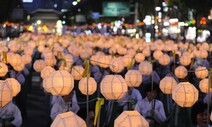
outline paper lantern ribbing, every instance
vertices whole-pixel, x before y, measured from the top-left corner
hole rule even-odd
[[[0,107],[3,107],[11,101],[12,101],[13,94],[12,89],[10,85],[4,81],[0,80]]]
[[[110,66],[109,67],[112,72],[119,73],[124,69],[124,65],[123,61],[119,58],[117,58],[113,59],[110,63]]]
[[[170,62],[170,57],[166,54],[162,55],[159,59],[159,63],[164,66],[168,65]]]
[[[202,79],[199,83],[199,86],[200,90],[204,93],[212,92],[212,88],[209,86],[209,82],[208,78],[204,78],[206,79]]]
[[[6,84],[7,82],[9,86],[10,85],[12,89],[13,97],[14,97],[20,92],[21,88],[21,86],[19,82],[14,78],[8,78],[5,80]]]
[[[139,115],[141,114],[137,111],[125,111],[123,112],[116,118],[114,123],[114,127],[149,127],[149,124],[142,115]]]
[[[120,99],[127,93],[128,89],[127,83],[121,75],[106,75],[103,79],[100,84],[100,89],[103,96],[108,100],[116,100]]]
[[[177,83],[174,78],[170,76],[167,76],[163,78],[160,82],[160,88],[163,93],[167,94],[171,94],[173,89],[176,87]]]
[[[132,57],[131,55],[126,55],[122,57],[122,61],[123,61],[125,67],[128,67],[126,66],[130,65],[131,62],[134,62],[133,58]],[[134,64],[135,63],[133,63],[133,64]],[[132,61],[132,60],[133,60],[133,61]]]
[[[142,81],[142,77],[141,73],[137,70],[128,70],[128,71],[125,75],[125,80],[127,83],[128,87],[139,87],[141,85]]]
[[[14,67],[16,67],[20,65],[21,63],[22,65],[23,60],[22,62],[22,58],[19,54],[15,54],[13,55],[12,55],[10,60],[9,63]]]
[[[139,66],[139,71],[140,71],[142,75],[151,75],[151,74],[153,70],[152,64],[146,61],[144,61],[140,63]]]
[[[74,113],[70,111],[69,112],[58,114],[60,115],[57,115],[55,119],[51,125],[51,127],[87,127],[85,121]]]
[[[0,63],[0,77],[1,77],[5,76],[8,72],[8,68],[7,65],[1,62]]]
[[[34,70],[37,72],[41,72],[42,69],[46,67],[46,64],[44,60],[36,60],[33,65]]]
[[[135,56],[136,63],[137,62],[139,63],[145,60],[145,56],[141,53],[137,53]]]
[[[26,54],[22,56],[22,60],[24,64],[30,64],[32,60],[31,56]]]
[[[71,71],[72,76],[73,74],[74,80],[78,80],[82,79],[82,75],[84,71],[84,68],[81,66],[74,66]]]
[[[102,68],[108,68],[109,67],[111,58],[108,56],[106,56],[102,55],[104,56],[99,55],[97,59],[97,64]],[[94,60],[93,62],[95,62]],[[98,64],[98,62],[99,62],[99,63]]]
[[[179,106],[184,107],[191,107],[198,99],[198,91],[193,85],[188,82],[182,82],[178,84],[173,90],[172,94],[172,98]]]
[[[57,70],[59,71],[55,71],[50,75],[43,80],[43,86],[46,91],[52,93],[50,94],[60,96],[67,95],[71,92],[74,87],[74,79],[72,75],[67,71],[63,70]]]
[[[54,66],[56,63],[57,62],[55,57],[53,56],[51,57],[45,57],[45,59],[44,60],[47,66]]]
[[[95,80],[93,79],[95,78],[90,77],[87,82],[87,77],[84,78],[82,78],[79,82],[79,90],[80,90],[82,94],[86,95],[89,94],[87,95],[92,95],[94,92],[95,94],[95,92],[97,88],[97,84]],[[88,93],[87,90],[87,85],[88,87]],[[88,81],[88,85],[87,83]]]
[[[207,77],[208,75],[208,71],[206,67],[202,66],[198,66],[195,70],[195,73],[196,77],[202,79]]]
[[[182,79],[186,77],[188,73],[187,69],[183,66],[178,66],[174,71],[175,75],[180,79]]]
[[[46,66],[46,67],[42,69],[41,74],[42,79],[46,78],[47,77],[55,71],[55,69],[50,66]]]

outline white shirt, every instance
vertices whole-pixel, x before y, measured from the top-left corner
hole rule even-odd
[[[142,97],[140,92],[138,92],[140,91],[135,88],[132,88],[132,93],[129,95],[127,92],[126,94],[122,99],[118,100],[119,103],[122,107],[124,104],[123,110],[128,110],[128,102],[126,101],[131,100],[136,100],[137,102],[142,100]]]
[[[65,112],[71,111],[75,113],[77,113],[79,110],[80,109],[78,104],[77,103],[76,96],[74,97],[74,96],[75,94],[73,95],[72,100],[71,102],[64,102],[64,101],[60,95],[56,100],[54,100],[52,109],[51,110],[51,117],[53,121],[57,115]],[[74,100],[73,98],[76,98]]]
[[[154,113],[153,118],[159,123],[160,123],[166,120],[166,118],[164,110],[163,104],[160,100],[154,99],[154,101],[149,102],[147,98],[147,97],[142,100],[143,101],[138,101],[136,105],[135,106],[135,110],[136,110],[142,115],[146,118],[146,117],[151,116],[151,111],[154,107],[155,111],[155,115]]]
[[[0,109],[0,116],[2,119],[11,118],[12,118],[13,116],[14,120],[10,122],[17,127],[20,127],[22,123],[22,117],[20,111],[16,105],[11,102],[10,101],[7,105],[1,108]]]

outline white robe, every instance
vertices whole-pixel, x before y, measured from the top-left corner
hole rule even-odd
[[[122,99],[118,100],[118,102],[121,106],[125,106],[123,108],[123,110],[128,110],[128,102],[126,101],[131,100],[136,100],[137,102],[142,100],[142,97],[140,92],[138,92],[140,91],[135,88],[132,88],[132,92],[129,96],[128,92]]]
[[[80,108],[78,104],[77,103],[76,94],[74,94],[72,98],[71,102],[64,102],[63,98],[61,96],[53,97],[51,104],[53,105],[52,109],[51,110],[51,117],[53,121],[57,115],[65,112],[71,111],[75,113],[77,113],[78,112]]]
[[[148,97],[144,98],[142,101],[138,101],[136,105],[135,106],[135,110],[136,110],[142,115],[146,118],[146,117],[151,116],[151,111],[153,108],[153,106],[155,110],[155,114],[152,117],[159,123],[160,123],[166,120],[165,111],[164,113],[164,108],[163,103],[159,100],[155,99],[154,98],[155,102],[153,101],[149,102],[147,98]],[[153,104],[154,102],[155,104]],[[156,105],[154,106],[152,105]]]
[[[7,105],[1,108],[0,109],[0,116],[2,119],[11,118],[12,118],[13,116],[14,120],[10,122],[17,127],[20,127],[22,123],[22,118],[21,113],[17,106],[11,102],[10,101]]]

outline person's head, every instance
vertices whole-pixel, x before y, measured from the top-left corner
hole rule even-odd
[[[158,84],[155,83],[151,84],[151,83],[147,85],[145,90],[147,97],[148,100],[151,101],[155,99],[157,95],[159,88],[158,89]]]
[[[191,116],[192,122],[194,125],[198,125],[200,127],[208,127],[208,123],[206,122],[210,119],[209,118],[210,115],[207,116],[207,104],[206,104],[201,101],[199,101],[195,103],[192,107],[191,112]]]

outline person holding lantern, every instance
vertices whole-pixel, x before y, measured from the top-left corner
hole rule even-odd
[[[157,94],[159,89],[157,84],[155,83],[151,84],[153,85],[149,84],[146,88],[146,90],[145,90],[147,95],[142,101],[138,101],[136,105],[135,106],[135,110],[137,110],[140,114],[144,116],[149,123],[150,127],[154,127],[161,124],[166,121],[166,117],[163,104],[160,100],[156,99]]]
[[[3,107],[0,108],[0,125],[1,127],[1,123],[3,127],[21,127],[22,123],[22,118],[21,113],[17,106],[11,102],[8,103],[8,104]]]
[[[75,91],[71,91],[73,92],[69,92],[71,93],[67,95],[60,97],[62,96],[55,97],[55,98],[52,103],[53,105],[52,109],[51,110],[51,117],[53,121],[57,115],[65,112],[71,111],[75,113],[77,113],[78,112],[80,108],[78,104],[77,105],[77,100]]]
[[[133,87],[128,87],[128,91],[124,97],[118,101],[119,103],[119,105],[123,106],[123,110],[133,110],[135,105],[137,102],[142,100],[142,97],[140,91]]]
[[[212,127],[211,125],[207,125],[210,123],[208,123],[210,116],[211,115],[208,113],[207,108],[208,110],[208,106],[207,104],[202,102],[203,101],[199,101],[195,103],[192,107],[191,112],[191,116],[192,122],[194,126],[195,127]],[[208,114],[210,115],[206,115]]]

